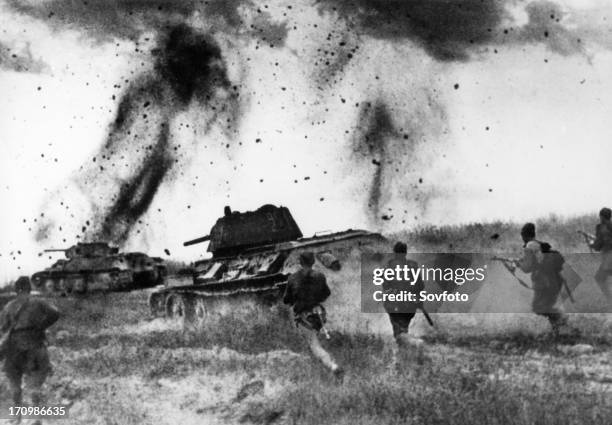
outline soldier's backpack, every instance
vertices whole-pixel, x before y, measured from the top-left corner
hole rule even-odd
[[[10,342],[10,338],[17,323],[19,317],[21,313],[24,309],[28,302],[29,301],[24,301],[17,311],[16,315],[13,319],[11,326],[0,336],[0,360],[5,357],[9,349]]]
[[[608,222],[607,222],[601,227],[605,227],[604,228],[601,232],[602,236],[602,245],[603,250],[609,250],[612,246],[612,223]]]
[[[550,275],[559,275],[563,269],[563,267],[565,260],[562,254],[558,250],[553,250],[550,244],[546,242],[537,241],[540,245],[540,249],[543,255],[543,259],[540,265],[540,270]]]

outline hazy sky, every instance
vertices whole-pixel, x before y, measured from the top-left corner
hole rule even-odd
[[[133,249],[162,255],[164,248],[185,261],[201,256],[204,247],[182,248],[182,241],[206,234],[226,204],[243,211],[268,203],[287,205],[306,235],[316,231],[355,228],[388,231],[424,223],[442,224],[501,219],[526,220],[552,213],[567,215],[591,212],[611,203],[608,174],[612,142],[612,7],[605,1],[512,2],[394,1],[324,1],[302,6],[289,2],[213,1],[205,9],[190,1],[153,1],[135,7],[131,2],[95,0],[83,7],[68,1],[3,1],[0,7],[0,200],[0,280],[36,270],[50,261],[40,250],[104,236]],[[172,39],[177,24],[181,29],[177,48]]]

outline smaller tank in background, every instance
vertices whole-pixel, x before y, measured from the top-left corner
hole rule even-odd
[[[165,283],[166,269],[162,259],[157,257],[150,257],[143,253],[120,253],[118,247],[113,247],[105,242],[91,242],[89,243],[78,243],[66,249],[49,249],[44,252],[63,252],[66,258],[57,260],[52,266],[32,275],[31,280],[34,289],[44,293],[56,293],[60,294],[81,293],[100,291],[121,291],[152,287]]]

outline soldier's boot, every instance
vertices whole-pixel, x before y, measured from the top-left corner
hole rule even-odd
[[[22,395],[21,380],[9,379],[9,383],[11,390],[12,394],[13,406],[22,406]],[[21,424],[21,414],[11,420],[11,424]]]
[[[336,377],[342,377],[344,373],[343,369],[336,363],[332,357],[322,346],[319,340],[318,333],[310,331],[309,343],[310,349],[314,357],[321,361],[322,364],[333,372]]]
[[[424,341],[420,338],[411,338],[411,343],[414,349],[415,353],[415,357],[417,364],[422,365],[430,360],[427,356],[425,352],[425,346]]]
[[[563,328],[568,328],[568,317],[566,314],[559,312],[550,313],[546,315],[551,325],[553,337],[558,338],[560,335]]]
[[[34,387],[31,394],[32,405],[35,406],[44,406],[45,403],[45,399],[43,395],[42,391],[40,387]],[[38,419],[34,420],[30,425],[42,425],[42,420]]]
[[[400,359],[400,355],[401,355],[398,341],[395,339],[391,347],[391,358],[389,363],[387,367],[389,371],[393,372],[397,370],[401,364]]]
[[[424,351],[424,343],[422,339],[417,337],[412,337],[406,333],[400,335],[396,338],[399,355],[399,361],[403,361],[403,359],[410,360],[415,360],[420,366],[428,360],[428,359]]]
[[[46,398],[43,391],[43,385],[46,378],[49,372],[47,371],[40,371],[32,374],[28,382],[29,388],[31,388],[31,400],[32,406],[45,406]],[[34,419],[30,425],[42,425],[42,420],[38,419]]]

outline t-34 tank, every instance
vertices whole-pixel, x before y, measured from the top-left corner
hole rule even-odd
[[[346,258],[353,249],[385,240],[381,235],[362,230],[348,230],[334,233],[318,234],[306,239],[287,208],[266,204],[255,211],[243,212],[233,212],[226,206],[224,216],[218,219],[208,235],[183,243],[187,246],[209,241],[207,252],[213,254],[211,258],[195,262],[193,266],[193,285],[173,286],[157,290],[151,294],[150,305],[153,315],[177,318],[198,324],[210,317],[213,312],[217,317],[231,310],[245,312],[255,299],[267,306],[278,302],[284,290],[289,274],[297,270],[299,253],[306,251],[314,252],[316,260],[315,267],[326,269],[326,274],[338,273],[342,266],[340,259]],[[359,283],[359,271],[356,271],[355,284]]]
[[[161,258],[150,257],[142,253],[119,253],[119,249],[111,246],[105,242],[93,242],[91,243],[79,243],[66,249],[49,249],[44,252],[64,252],[66,258],[58,260],[50,267],[32,275],[31,280],[34,289],[46,293],[57,293],[61,294],[80,293],[99,291],[120,291],[150,287],[164,283],[166,274],[166,268]]]

